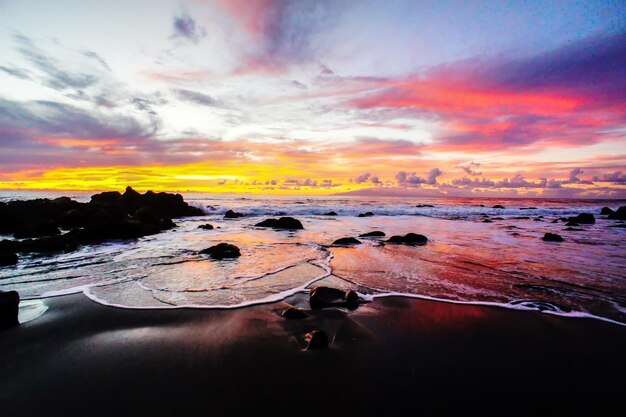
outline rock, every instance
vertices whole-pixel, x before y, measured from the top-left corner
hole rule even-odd
[[[304,229],[301,222],[295,218],[289,217],[282,217],[278,219],[267,219],[255,225],[257,227],[268,227],[276,229],[287,229],[291,230]]]
[[[234,218],[238,218],[243,217],[243,214],[238,212],[234,212],[233,210],[229,210],[224,214],[224,218],[230,218],[230,219]]]
[[[213,225],[209,224],[206,224],[198,226],[199,229],[209,230],[213,230],[214,229]]]
[[[428,241],[427,237],[420,234],[409,233],[404,236],[394,236],[390,237],[386,242],[396,244],[419,245],[425,245]]]
[[[564,225],[567,226],[579,226],[579,224],[575,222],[569,221],[571,222],[568,222]]]
[[[281,314],[283,318],[290,319],[302,319],[308,317],[308,316],[303,310],[290,306],[283,310],[282,314]]]
[[[535,218],[532,220],[536,221],[541,222],[545,221],[543,219],[538,217],[539,218]]]
[[[544,237],[542,239],[543,241],[556,242],[561,242],[564,240],[563,239],[560,235],[551,233],[545,233]]]
[[[14,265],[18,263],[18,257],[15,253],[9,252],[0,252],[0,266],[7,266]]]
[[[425,204],[419,204],[414,207],[421,208],[433,208],[434,206],[435,205]]]
[[[335,213],[337,212],[331,211],[323,214],[326,216],[336,216],[339,214]]]
[[[486,223],[492,223],[492,220],[488,219],[485,219],[481,222]]]
[[[572,222],[580,224],[595,224],[595,218],[593,214],[587,213],[582,213],[575,217],[566,218],[568,222]]]
[[[351,237],[347,237],[345,238],[341,238],[334,241],[332,245],[337,246],[346,246],[355,245],[362,244],[360,243],[362,242],[355,238]]]
[[[356,309],[360,303],[358,295],[355,291],[343,291],[339,289],[328,287],[320,286],[312,289],[309,296],[309,303],[312,309],[319,309],[327,307],[346,307],[352,310]]]
[[[513,219],[522,220],[526,220],[531,218],[528,216],[515,216],[517,217],[513,217]]]
[[[562,230],[569,231],[584,231],[584,229],[578,228],[568,227]]]
[[[503,218],[501,217],[493,217],[492,220],[503,220]]]
[[[54,222],[50,220],[36,219],[31,222],[27,225],[15,231],[14,237],[18,239],[28,238],[32,238],[48,236],[59,235],[60,231]]]
[[[219,244],[200,251],[201,254],[206,254],[210,256],[215,259],[235,258],[241,256],[240,249],[236,246],[231,244],[225,243],[219,243]]]
[[[519,210],[535,210],[538,208],[534,207],[523,207],[519,208]]]
[[[504,209],[505,207],[501,205],[498,204],[491,207],[494,209]]]
[[[555,224],[553,223],[558,223],[559,219],[554,219],[550,222],[552,223]]]
[[[323,349],[327,348],[329,343],[328,338],[325,332],[321,330],[313,330],[305,335],[304,339],[307,344],[305,350]]]
[[[603,215],[610,215],[614,213],[615,213],[615,211],[608,207],[603,207],[601,210],[600,214]]]
[[[610,214],[609,215],[608,219],[619,220],[626,220],[626,206],[621,206],[614,212]]]
[[[357,216],[360,217],[369,217],[374,216],[374,213],[372,212],[368,212],[364,213],[361,213]]]
[[[363,233],[365,234],[360,234],[359,237],[365,237],[363,238],[372,237],[383,237],[387,235],[384,232],[380,231],[371,231],[373,232]]]
[[[0,292],[0,330],[15,326],[19,324],[18,317],[19,305],[20,299],[19,294],[15,291],[10,291],[6,292]]]
[[[517,232],[513,232],[512,234],[511,232],[511,236],[517,236],[521,235]]]

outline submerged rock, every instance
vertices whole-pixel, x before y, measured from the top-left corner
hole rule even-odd
[[[278,219],[267,219],[255,225],[257,227],[268,227],[276,229],[286,229],[293,230],[304,229],[302,223],[298,220],[294,218],[290,217],[282,217]]]
[[[412,233],[409,233],[404,236],[393,236],[389,238],[386,242],[394,244],[420,245],[424,245],[428,242],[428,238],[424,235]]]
[[[435,205],[427,204],[419,204],[414,207],[421,208],[433,208],[434,206]]]
[[[545,233],[545,234],[542,239],[543,241],[556,242],[561,242],[564,240],[563,239],[560,235],[551,233]]]
[[[364,213],[360,213],[357,217],[370,217],[376,215],[372,212],[368,212]]]
[[[301,309],[300,309],[290,306],[283,310],[282,314],[281,314],[283,318],[290,319],[303,319],[309,316]]]
[[[233,210],[229,210],[224,214],[224,218],[230,218],[230,219],[234,218],[238,218],[243,217],[243,214],[238,212],[234,212]]]
[[[505,207],[501,205],[498,204],[491,207],[494,209],[504,209]]]
[[[0,267],[3,266],[7,266],[14,265],[18,263],[18,257],[15,253],[9,252],[0,252]]]
[[[225,243],[219,243],[219,244],[200,251],[201,254],[206,254],[210,256],[215,259],[235,258],[241,256],[240,249],[236,246],[231,244]]]
[[[360,301],[356,292],[351,290],[347,291],[329,287],[319,286],[312,289],[309,296],[309,303],[312,309],[319,309],[327,307],[346,307],[352,310],[358,308]]]
[[[213,230],[214,228],[214,226],[210,224],[206,224],[198,226],[199,229],[209,230]]]
[[[337,212],[331,211],[323,214],[326,216],[336,216],[339,214],[335,213]]]
[[[307,344],[305,350],[324,349],[328,347],[329,341],[327,336],[325,332],[321,330],[313,330],[305,335],[304,339]]]
[[[347,237],[345,238],[341,238],[334,241],[332,245],[337,246],[344,246],[357,245],[362,243],[362,242],[355,238],[351,237]]]
[[[0,292],[0,330],[18,325],[19,324],[18,317],[19,305],[20,299],[19,294],[15,291],[10,291],[6,292]]]
[[[489,219],[485,219],[481,221],[484,223],[492,223],[493,221]]]
[[[571,227],[568,227],[562,230],[569,231],[584,231],[584,229]]]
[[[567,221],[571,223],[586,224],[595,224],[595,218],[593,214],[587,213],[582,213],[575,217],[571,217],[567,218]]]
[[[362,234],[360,234],[359,237],[367,238],[368,237],[385,237],[386,235],[384,232],[380,231],[371,231],[373,232],[369,232]]]

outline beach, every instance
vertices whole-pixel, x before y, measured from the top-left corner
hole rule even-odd
[[[51,413],[58,415],[265,415],[508,415],[612,415],[625,406],[626,332],[622,326],[591,319],[558,317],[551,314],[393,297],[377,299],[353,311],[336,308],[310,311],[304,320],[287,320],[279,314],[289,304],[301,303],[303,294],[281,302],[234,309],[131,310],[100,305],[80,294],[44,299],[49,310],[40,318],[0,332],[0,401],[4,415],[23,416]],[[304,350],[303,335],[313,329],[323,329],[331,339],[328,349]]]

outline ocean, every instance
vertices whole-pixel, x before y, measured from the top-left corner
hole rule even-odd
[[[398,295],[458,303],[490,305],[576,317],[590,317],[626,325],[626,228],[618,227],[621,223],[599,215],[601,208],[607,206],[613,209],[626,205],[626,201],[598,200],[467,198],[378,198],[349,196],[313,197],[242,195],[183,194],[185,201],[204,210],[205,216],[175,219],[176,228],[144,238],[83,247],[73,252],[43,257],[24,254],[16,266],[0,268],[0,291],[16,290],[33,305],[41,298],[81,292],[97,303],[127,308],[233,308],[282,300],[316,285],[325,285],[356,290],[363,299]],[[262,219],[290,215],[302,221],[305,230],[280,231],[255,227]],[[241,248],[241,257],[231,260],[212,260],[198,251],[221,242],[231,243]],[[0,201],[66,195],[80,201],[88,201],[91,193],[0,192]],[[430,241],[424,246],[385,245],[387,237],[411,232],[426,235]],[[564,222],[555,220],[585,212],[595,214],[596,223],[567,230]],[[362,243],[353,247],[332,247],[332,242],[341,237],[357,237]],[[563,236],[564,242],[545,242],[540,239],[547,231]],[[360,234],[377,230],[386,233],[384,238],[358,238]],[[224,213],[230,209],[243,213],[244,217],[225,220]],[[214,230],[202,230],[198,226],[208,223],[214,226]],[[375,213],[370,217],[357,217],[366,212]],[[338,216],[324,215],[333,210]]]

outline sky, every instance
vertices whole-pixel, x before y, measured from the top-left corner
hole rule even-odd
[[[329,194],[353,192],[369,195],[626,198],[626,8],[623,1],[310,1],[244,0],[134,1],[0,0],[0,189],[119,190],[129,185],[141,190],[298,194]]]

